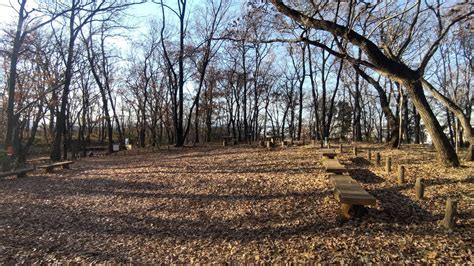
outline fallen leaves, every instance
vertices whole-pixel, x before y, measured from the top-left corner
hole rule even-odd
[[[55,174],[33,173],[26,179],[1,180],[0,245],[0,263],[108,262],[113,263],[205,263],[216,262],[243,263],[261,262],[306,263],[314,261],[332,263],[436,262],[441,263],[466,263],[472,261],[472,239],[465,237],[472,234],[472,206],[462,199],[459,204],[460,215],[457,229],[451,233],[436,227],[436,221],[442,217],[446,197],[471,192],[466,174],[472,173],[473,164],[461,169],[440,169],[427,166],[431,156],[408,151],[399,152],[382,151],[383,156],[389,154],[394,157],[394,168],[399,161],[410,162],[406,174],[409,183],[403,186],[396,186],[395,174],[387,175],[382,167],[375,167],[357,160],[352,165],[349,154],[341,155],[341,161],[349,166],[353,175],[378,201],[376,208],[371,208],[365,218],[350,221],[341,226],[338,221],[339,204],[335,201],[327,176],[323,174],[316,148],[306,146],[272,150],[244,146],[236,147],[200,147],[135,155],[89,158],[74,164],[73,170],[59,170]],[[427,182],[427,199],[415,203],[412,182],[421,174]]]

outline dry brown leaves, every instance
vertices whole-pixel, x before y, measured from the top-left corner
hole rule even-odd
[[[163,150],[153,153],[85,159],[74,164],[71,170],[58,170],[55,174],[33,173],[28,178],[1,180],[0,245],[0,263],[69,262],[115,262],[150,263],[247,262],[375,262],[449,262],[468,263],[473,261],[472,247],[473,203],[461,195],[472,193],[474,163],[465,163],[461,169],[448,169],[432,164],[434,154],[426,148],[413,147],[409,150],[387,151],[372,145],[370,149],[378,149],[385,156],[393,156],[393,170],[400,163],[406,165],[407,185],[396,186],[396,171],[386,175],[383,167],[376,167],[361,159],[352,161],[349,145],[344,155],[338,158],[351,169],[351,175],[378,199],[377,207],[370,209],[366,217],[340,225],[338,221],[338,204],[332,195],[332,189],[322,169],[316,149],[309,146],[270,150],[253,147],[203,147]],[[442,219],[446,197],[453,197],[459,200],[459,216],[456,230],[450,232],[438,227],[437,220]],[[415,201],[413,185],[416,177],[423,177],[427,186],[425,200]],[[358,156],[364,157],[369,146],[363,146]]]

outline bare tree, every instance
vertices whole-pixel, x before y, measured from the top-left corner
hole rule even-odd
[[[14,147],[12,146],[13,142],[15,128],[17,127],[17,122],[18,115],[14,114],[15,104],[15,94],[17,78],[17,65],[20,57],[22,46],[28,35],[51,22],[67,11],[58,11],[57,5],[52,8],[52,16],[45,19],[41,16],[34,17],[35,10],[27,10],[26,5],[28,0],[22,0],[18,2],[19,8],[12,7],[13,10],[18,10],[18,19],[15,33],[13,38],[11,50],[6,52],[10,58],[10,68],[8,74],[8,93],[7,116],[7,124],[5,142],[5,148],[9,153],[10,149],[15,155]],[[11,160],[5,159],[2,165],[2,169],[6,170],[10,169]]]
[[[383,75],[397,81],[405,87],[409,96],[419,112],[438,152],[438,158],[441,163],[452,166],[460,166],[456,153],[443,131],[438,121],[433,113],[423,92],[422,77],[428,63],[438,48],[440,43],[449,31],[453,25],[471,16],[473,12],[464,13],[454,18],[445,25],[441,23],[439,25],[438,33],[434,40],[430,45],[417,68],[413,69],[408,65],[401,61],[401,57],[406,49],[412,41],[413,33],[420,12],[415,12],[414,16],[414,20],[398,47],[394,47],[390,48],[389,46],[380,47],[370,39],[371,33],[364,35],[358,33],[350,27],[341,25],[331,21],[309,15],[292,7],[280,0],[271,0],[270,2],[282,13],[294,20],[310,28],[327,32],[339,37],[355,46],[360,48],[369,61],[365,60],[359,60],[350,54],[347,50],[341,51],[346,59],[356,62],[373,69]],[[431,7],[436,17],[442,22],[440,12],[440,7]],[[332,51],[336,54],[340,54],[340,52]]]

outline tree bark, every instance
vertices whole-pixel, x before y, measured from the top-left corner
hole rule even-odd
[[[417,111],[415,106],[413,106],[414,122],[414,130],[415,138],[414,140],[415,144],[420,144],[421,140],[421,132],[420,117],[419,113]]]
[[[457,155],[453,147],[444,133],[442,128],[436,118],[430,107],[428,102],[424,94],[422,85],[420,80],[413,82],[403,82],[408,94],[412,100],[425,124],[426,129],[430,132],[430,135],[437,151],[437,156],[439,161],[447,166],[451,166],[456,167],[460,165]]]

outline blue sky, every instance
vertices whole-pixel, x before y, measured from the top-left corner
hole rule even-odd
[[[136,18],[144,21],[148,18],[155,17],[161,17],[161,10],[157,4],[151,3],[153,2],[149,0],[145,3],[134,6],[129,10],[129,14],[138,17]],[[10,2],[15,6],[18,6],[17,0],[0,0],[0,23],[12,21],[12,19],[16,20],[16,11],[12,10]],[[205,5],[208,0],[191,0],[187,2],[190,10],[194,9],[194,7],[199,6]],[[31,7],[34,7],[38,1],[36,0],[28,0],[27,4]],[[235,5],[239,5],[245,1],[241,0],[235,0],[231,2]],[[168,2],[171,6],[177,1],[168,0],[164,2]]]

